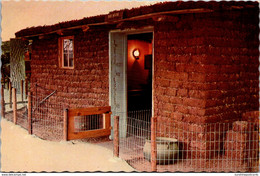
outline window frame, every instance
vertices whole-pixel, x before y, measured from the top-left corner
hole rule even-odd
[[[63,36],[65,37],[60,37],[59,40],[59,64],[60,68],[67,69],[74,69],[75,67],[75,56],[74,52],[75,54],[74,50],[75,52],[74,45],[75,43],[74,36]],[[66,39],[72,39],[73,55],[73,66],[69,66],[69,58],[68,61],[68,66],[64,66],[64,48],[63,46],[64,42],[62,42]]]

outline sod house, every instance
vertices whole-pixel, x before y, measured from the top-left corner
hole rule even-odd
[[[151,117],[157,117],[158,129],[164,131],[159,135],[175,137],[183,143],[183,148],[196,149],[209,149],[218,142],[219,149],[223,148],[223,141],[219,140],[220,136],[216,135],[213,142],[208,142],[206,125],[217,123],[232,122],[242,119],[242,114],[251,111],[257,111],[259,107],[259,26],[259,11],[257,2],[166,2],[144,7],[114,11],[108,14],[70,21],[47,26],[40,26],[23,29],[15,34],[17,39],[27,40],[32,43],[31,60],[31,94],[47,94],[55,90],[56,101],[62,103],[69,108],[111,106],[112,116],[120,115],[120,137],[126,136],[127,131],[126,127],[129,111],[150,110],[148,116],[144,120],[149,122]],[[181,128],[189,132],[199,132],[205,137],[205,141],[196,141],[198,136],[178,135]],[[166,129],[158,128],[162,123],[171,123],[175,125]],[[206,153],[201,152],[201,156],[210,156],[210,149]]]

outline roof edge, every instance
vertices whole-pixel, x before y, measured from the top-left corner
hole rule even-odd
[[[25,38],[37,36],[46,35],[62,31],[62,30],[73,29],[81,28],[85,26],[95,26],[100,25],[115,24],[120,22],[127,21],[137,20],[150,18],[157,15],[177,14],[198,13],[207,13],[215,11],[232,10],[236,10],[258,8],[258,2],[247,2],[223,1],[219,2],[213,1],[208,2],[200,1],[195,2],[191,1],[186,2],[180,1],[175,2],[161,2],[153,5],[147,6],[143,6],[136,8],[119,10],[113,11],[107,14],[95,16],[84,18],[80,20],[75,20],[63,22],[52,25],[33,27],[23,29],[15,33],[16,38]],[[113,16],[113,14],[117,14],[116,18],[108,19],[109,15]]]

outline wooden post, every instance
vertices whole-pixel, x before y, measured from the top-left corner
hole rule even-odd
[[[157,120],[156,117],[152,117],[151,122],[151,164],[152,172],[156,172],[157,170],[157,166],[156,162],[157,158],[157,151],[156,136],[156,124]]]
[[[27,100],[28,90],[28,79],[26,77],[25,82],[25,96],[27,97],[25,97]]]
[[[64,112],[64,131],[63,132],[64,136],[64,140],[67,141],[68,139],[68,109],[65,109]]]
[[[4,94],[4,85],[2,85],[1,94],[1,108],[2,106],[1,111],[1,115],[4,119],[5,115],[5,107]]]
[[[5,88],[5,82],[6,84],[5,80],[6,78],[4,73],[3,76],[3,84]]]
[[[109,129],[111,126],[111,122],[110,117],[111,119],[110,115],[111,117],[112,112],[108,112],[110,113],[104,113],[103,116],[103,128],[105,129]]]
[[[7,88],[9,91],[9,78],[7,76]]]
[[[21,99],[22,103],[23,101],[23,94],[24,90],[23,85],[24,81],[22,79],[20,82],[20,87]]]
[[[119,116],[114,116],[114,137],[113,141],[114,145],[114,152],[113,152],[115,157],[119,157]]]
[[[29,92],[28,95],[28,133],[31,134],[32,134],[32,115],[31,100],[31,92]]]
[[[10,104],[9,107],[12,108],[12,86],[10,81],[9,84],[9,100]]]
[[[15,125],[17,122],[17,104],[16,100],[17,102],[16,93],[16,88],[12,88],[12,92],[13,98],[12,96],[13,100],[12,98],[13,102],[13,121]]]

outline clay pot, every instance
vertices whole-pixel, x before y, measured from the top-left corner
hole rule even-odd
[[[177,143],[177,139],[173,138],[162,137],[158,137],[156,138],[157,152],[157,156],[156,163],[159,164],[173,164],[177,157],[179,152],[179,148]],[[143,149],[144,156],[146,160],[151,161],[151,140],[147,139]]]

